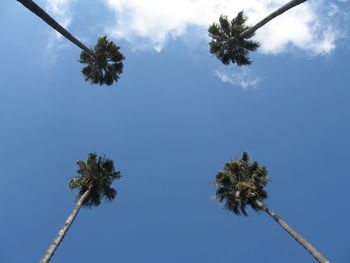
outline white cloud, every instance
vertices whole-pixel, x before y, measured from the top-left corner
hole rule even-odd
[[[156,0],[139,1],[135,0],[107,0],[109,8],[115,11],[115,25],[107,30],[117,38],[123,38],[134,44],[135,47],[148,48],[153,48],[159,52],[167,42],[169,38],[175,38],[184,35],[188,26],[193,25],[207,25],[208,16],[211,16],[214,20],[214,16],[211,12],[215,5],[212,0],[176,0],[178,1]],[[207,37],[205,33],[204,38]]]
[[[216,76],[220,78],[221,81],[231,84],[235,86],[239,86],[243,89],[246,90],[249,88],[257,88],[261,80],[261,78],[253,75],[252,71],[250,68],[242,67],[237,67],[229,69],[230,68],[225,67],[224,68],[218,69],[214,72]]]
[[[158,52],[166,45],[169,39],[182,37],[186,40],[187,27],[196,26],[206,29],[208,25],[218,20],[219,14],[227,14],[232,19],[239,11],[244,9],[249,17],[249,24],[254,24],[279,7],[285,4],[287,0],[202,0],[149,0],[145,1],[135,0],[105,0],[109,9],[113,10],[115,15],[112,25],[108,26],[107,31],[113,37],[129,41],[135,49],[152,48]],[[263,43],[260,52],[277,54],[286,51],[288,47],[293,46],[306,51],[311,54],[326,54],[334,50],[336,41],[340,33],[331,22],[332,12],[338,11],[335,4],[325,3],[321,0],[316,3],[309,1],[298,6],[276,18],[261,29],[257,31],[256,39]],[[329,14],[322,12],[330,6],[332,8]],[[207,42],[207,33],[201,37]]]
[[[289,0],[175,0],[98,0],[96,4],[105,3],[107,8],[112,12],[109,23],[105,30],[112,38],[123,39],[129,42],[134,49],[152,49],[160,52],[171,39],[180,38],[190,46],[207,45],[208,39],[207,29],[210,24],[217,21],[220,14],[225,14],[232,18],[240,11],[244,9],[249,18],[248,24],[253,25],[277,8],[284,4]],[[287,51],[292,47],[305,51],[310,55],[329,54],[334,50],[339,39],[345,36],[346,28],[349,19],[348,10],[339,7],[348,0],[340,0],[331,3],[324,0],[308,1],[288,11],[270,22],[262,28],[258,30],[255,39],[263,43],[258,52],[270,54],[279,54]],[[63,27],[69,27],[73,19],[72,4],[78,2],[74,0],[41,0],[41,4]],[[54,32],[56,40],[60,40],[61,36]],[[47,47],[56,45],[53,43],[49,43]],[[189,28],[196,28],[196,30],[189,30]]]

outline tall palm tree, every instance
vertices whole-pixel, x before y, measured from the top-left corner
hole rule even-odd
[[[317,260],[322,263],[330,262],[325,258],[315,248],[283,221],[279,216],[268,208],[262,201],[268,197],[264,187],[269,181],[266,167],[260,166],[258,162],[250,163],[250,158],[247,152],[244,152],[242,158],[239,160],[233,160],[225,164],[224,170],[217,173],[215,182],[214,183],[217,187],[215,197],[218,199],[220,203],[225,202],[224,208],[229,210],[238,215],[242,214],[247,216],[246,207],[248,205],[252,207],[256,212],[264,211],[268,214],[286,231],[310,253]]]
[[[80,167],[76,172],[81,175],[73,178],[69,181],[69,187],[72,189],[78,188],[79,190],[76,197],[77,202],[75,207],[56,237],[44,255],[40,262],[41,263],[45,263],[49,262],[55,251],[63,239],[78,213],[81,207],[87,207],[98,206],[103,198],[111,202],[116,197],[117,191],[111,187],[113,180],[121,178],[120,172],[115,170],[113,161],[102,156],[97,157],[97,154],[89,153],[86,161],[79,160],[76,164]]]
[[[237,16],[229,22],[227,16],[220,15],[219,24],[215,23],[209,26],[208,32],[212,39],[209,43],[210,49],[210,53],[216,55],[218,59],[222,61],[223,64],[227,65],[230,63],[235,63],[240,66],[252,64],[248,56],[249,51],[254,51],[260,46],[259,42],[247,40],[254,36],[256,30],[263,26],[271,20],[292,8],[308,0],[292,0],[270,14],[255,25],[251,27],[246,26],[245,23],[247,19],[243,11],[239,12]]]
[[[107,41],[106,37],[99,38],[98,42],[94,49],[90,49],[83,44],[64,28],[47,13],[39,6],[34,2],[30,0],[16,0],[21,3],[28,9],[42,19],[46,23],[66,38],[83,50],[79,62],[88,64],[87,67],[91,67],[95,69],[101,69],[99,70],[93,70],[94,77],[88,77],[87,70],[84,68],[81,72],[86,76],[85,81],[90,80],[94,84],[99,83],[100,85],[104,84],[109,85],[118,80],[123,68],[123,64],[122,62],[125,58],[121,52],[119,51],[120,47],[116,46],[113,42]],[[97,53],[96,47],[99,47]],[[101,43],[101,39],[104,39]],[[94,80],[98,79],[98,81]]]

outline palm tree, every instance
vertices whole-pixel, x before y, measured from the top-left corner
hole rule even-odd
[[[239,12],[237,16],[229,22],[227,16],[221,15],[219,19],[219,24],[215,23],[209,26],[208,32],[212,39],[209,43],[210,49],[210,53],[217,56],[217,57],[223,64],[227,65],[230,63],[237,63],[239,66],[252,64],[248,56],[249,51],[255,51],[260,45],[260,43],[249,39],[254,36],[256,30],[263,26],[271,20],[292,8],[308,0],[292,0],[270,14],[255,25],[251,27],[246,26],[245,23],[247,19],[243,11]]]
[[[121,52],[119,52],[120,47],[116,46],[113,42],[107,40],[107,36],[103,36],[98,39],[98,43],[94,48],[94,57],[85,51],[82,51],[81,53],[79,62],[87,64],[87,66],[82,69],[82,72],[85,76],[86,81],[90,80],[94,84],[104,84],[111,85],[115,81],[117,82],[118,79],[123,70],[123,64],[121,61],[125,58]]]
[[[215,23],[209,27],[209,34],[212,38],[209,44],[210,46],[210,53],[214,54],[220,59],[223,64],[227,65],[232,62],[233,63],[237,63],[239,66],[251,64],[251,61],[248,56],[249,51],[254,51],[260,46],[259,42],[248,40],[247,39],[253,36],[254,32],[249,35],[249,37],[241,37],[240,33],[250,28],[244,24],[248,18],[243,14],[243,10],[237,14],[239,15],[230,22],[229,23],[227,16],[221,15],[219,19],[219,24]]]
[[[288,225],[275,213],[268,208],[262,201],[268,197],[264,187],[269,181],[266,167],[260,166],[258,162],[250,163],[250,158],[247,152],[244,152],[242,158],[239,160],[233,160],[225,164],[224,170],[217,173],[215,182],[214,183],[217,187],[215,198],[219,199],[220,204],[225,200],[224,208],[231,211],[237,215],[243,214],[247,217],[246,206],[249,205],[257,212],[264,211],[268,214],[286,231],[298,242],[313,256],[321,263],[330,262],[325,258],[309,243]]]
[[[119,78],[118,74],[122,74],[123,65],[122,60],[126,59],[120,51],[119,52],[120,47],[111,42],[106,40],[106,37],[99,38],[98,42],[94,50],[87,47],[72,35],[39,6],[34,2],[30,0],[16,0],[21,3],[28,9],[39,17],[46,23],[66,38],[83,50],[79,61],[82,63],[87,63],[90,67],[94,68],[93,73],[93,77],[87,77],[87,75],[92,75],[87,73],[88,70],[85,67],[82,71],[85,76],[86,76],[85,80],[91,80],[92,83],[97,84],[95,83],[110,85],[115,81],[117,82]],[[96,47],[99,46],[99,51],[100,52],[96,53]],[[101,74],[100,76],[96,76],[96,74]],[[105,42],[101,41],[103,38]],[[111,64],[108,62],[112,62]]]
[[[78,188],[79,190],[76,199],[77,202],[75,207],[56,237],[44,255],[40,262],[41,263],[45,263],[49,262],[55,251],[63,239],[70,227],[82,206],[87,207],[98,206],[103,198],[111,202],[116,197],[117,191],[110,187],[114,179],[119,179],[121,176],[119,171],[115,171],[113,161],[102,156],[97,157],[97,154],[89,153],[86,161],[79,160],[76,164],[80,167],[76,172],[81,175],[70,179],[69,185],[70,189]]]

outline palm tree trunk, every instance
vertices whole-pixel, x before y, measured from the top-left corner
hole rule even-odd
[[[66,234],[77,215],[85,199],[87,198],[91,191],[90,187],[81,197],[77,202],[77,203],[75,207],[72,212],[67,219],[64,225],[61,229],[56,237],[46,252],[40,262],[41,263],[45,263],[49,262],[54,253]]]
[[[302,3],[308,1],[306,0],[292,0],[275,11],[273,12],[265,18],[252,27],[246,30],[239,35],[242,37],[252,35],[255,31],[273,19],[278,16],[292,8]]]
[[[48,14],[40,7],[37,4],[30,0],[16,0],[21,3],[28,9],[39,17],[45,22],[62,35],[80,48],[85,51],[89,54],[93,56],[95,56],[94,55],[89,48],[88,48],[77,39],[65,29]]]
[[[324,257],[309,243],[280,218],[277,214],[272,211],[263,203],[257,200],[256,199],[255,203],[258,207],[265,211],[268,214],[287,232],[299,243],[318,261],[322,263],[329,263],[329,261]]]

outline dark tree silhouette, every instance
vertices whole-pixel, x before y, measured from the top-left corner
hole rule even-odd
[[[86,161],[81,160],[77,161],[79,168],[77,172],[80,176],[72,178],[69,183],[69,187],[72,189],[79,188],[76,198],[77,204],[56,237],[44,255],[40,262],[41,263],[45,263],[49,262],[77,215],[81,207],[91,207],[100,205],[102,199],[111,201],[117,196],[117,191],[111,187],[113,180],[121,178],[120,172],[115,170],[113,161],[105,157],[97,156],[96,154],[90,153]]]
[[[230,63],[235,63],[240,66],[244,65],[248,65],[252,63],[248,56],[250,51],[254,51],[259,47],[260,43],[249,39],[253,37],[255,33],[255,31],[276,17],[290,9],[308,0],[292,0],[269,15],[252,27],[249,27],[245,25],[247,18],[242,10],[237,16],[229,22],[227,16],[221,15],[219,19],[219,23],[215,23],[209,26],[208,32],[212,39],[209,43],[210,49],[210,53],[216,56],[223,64],[227,65]]]
[[[287,232],[309,252],[313,256],[321,263],[330,262],[325,258],[309,243],[288,225],[275,213],[268,208],[263,202],[268,196],[266,191],[264,188],[269,181],[266,167],[260,166],[258,162],[250,163],[250,158],[247,152],[244,152],[242,158],[239,160],[234,160],[225,164],[223,171],[217,173],[215,182],[214,183],[217,187],[215,196],[219,201],[220,203],[224,202],[224,208],[231,211],[237,215],[243,214],[247,217],[246,206],[249,205],[257,212],[264,211],[268,214]]]
[[[79,63],[80,62],[88,65],[82,69],[82,72],[85,76],[86,81],[90,80],[94,84],[104,84],[111,85],[115,81],[119,80],[119,76],[123,71],[123,64],[122,62],[125,58],[121,52],[119,51],[120,47],[116,46],[113,42],[107,40],[106,36],[98,38],[98,42],[95,46],[93,51],[94,57],[85,51],[81,52]]]
[[[249,51],[254,51],[259,47],[260,43],[248,39],[254,35],[254,32],[247,37],[241,37],[240,33],[248,29],[249,27],[245,25],[247,19],[244,15],[242,10],[230,23],[226,16],[221,15],[219,19],[219,24],[215,23],[209,27],[209,34],[212,39],[209,44],[210,46],[210,53],[215,55],[220,59],[223,64],[227,65],[230,63],[237,63],[239,66],[251,64],[251,61],[248,56]]]

